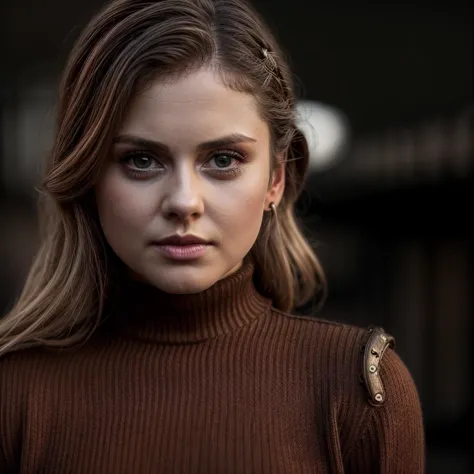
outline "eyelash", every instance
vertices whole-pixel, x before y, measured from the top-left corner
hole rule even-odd
[[[224,149],[215,151],[206,161],[206,163],[220,155],[227,155],[237,160],[238,164],[232,168],[225,169],[211,168],[213,169],[207,168],[207,171],[215,175],[219,175],[223,177],[230,177],[237,176],[240,171],[241,165],[247,161],[247,156],[244,154],[235,150],[226,150]],[[158,163],[160,162],[149,152],[145,150],[135,150],[126,153],[120,160],[121,163],[126,164],[135,157],[145,157]],[[143,179],[160,172],[156,168],[140,170],[127,167],[127,171],[133,178]]]

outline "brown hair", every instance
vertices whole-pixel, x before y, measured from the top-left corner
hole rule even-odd
[[[55,347],[72,345],[86,340],[99,324],[107,298],[110,279],[110,253],[101,230],[91,195],[103,161],[134,93],[152,79],[179,75],[205,65],[214,67],[228,87],[253,94],[270,129],[272,144],[272,166],[279,166],[278,156],[286,162],[286,188],[276,216],[266,213],[261,231],[251,252],[256,265],[256,279],[260,288],[272,297],[276,307],[286,311],[309,300],[313,294],[325,294],[324,276],[316,256],[299,229],[295,219],[294,206],[302,188],[308,161],[307,142],[295,126],[295,102],[291,74],[274,37],[257,13],[243,0],[116,0],[107,5],[87,26],[78,40],[66,68],[60,91],[57,135],[44,178],[40,217],[42,241],[18,302],[0,322],[0,353],[35,345]]]

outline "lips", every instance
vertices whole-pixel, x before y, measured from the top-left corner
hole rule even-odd
[[[156,245],[182,246],[207,245],[212,245],[212,242],[206,240],[196,236],[192,235],[182,235],[184,236],[176,235],[171,236],[167,237],[155,242]]]
[[[174,235],[162,239],[154,243],[154,246],[160,254],[170,260],[177,261],[195,261],[204,256],[213,245],[214,243],[193,235],[186,235],[182,236]]]

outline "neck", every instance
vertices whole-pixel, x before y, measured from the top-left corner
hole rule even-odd
[[[129,280],[122,289],[118,303],[118,327],[122,335],[143,341],[169,343],[195,343],[224,335],[233,332],[257,319],[270,308],[271,302],[258,293],[253,283],[254,265],[246,262],[237,272],[219,281],[209,288],[197,294],[169,294],[145,283]]]

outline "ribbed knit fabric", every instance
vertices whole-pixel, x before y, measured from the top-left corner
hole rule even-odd
[[[57,352],[33,349],[8,354],[0,359],[0,474],[52,474],[263,473],[361,473],[420,474],[424,472],[424,437],[421,410],[417,392],[408,370],[393,350],[386,351],[381,364],[381,373],[387,396],[384,406],[372,407],[360,382],[362,346],[370,333],[363,329],[311,318],[297,317],[274,310],[269,301],[259,295],[252,283],[252,265],[246,265],[240,271],[198,295],[170,296],[143,284],[132,283],[124,293],[117,312],[89,342],[78,348]]]

